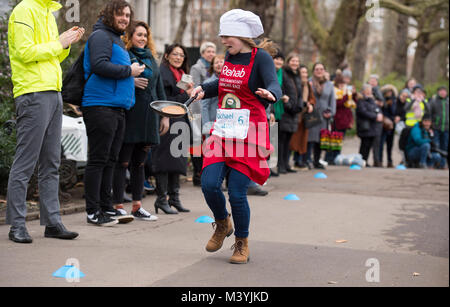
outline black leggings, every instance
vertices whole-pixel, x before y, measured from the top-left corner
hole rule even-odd
[[[123,144],[119,155],[119,159],[115,167],[113,185],[113,202],[116,204],[122,204],[125,190],[126,170],[130,168],[130,183],[133,201],[140,201],[142,198],[144,181],[145,177],[144,166],[145,162],[150,146],[142,143],[136,144]]]
[[[361,137],[360,152],[360,153],[365,161],[368,162],[369,155],[371,150],[373,146],[375,141],[375,137]]]

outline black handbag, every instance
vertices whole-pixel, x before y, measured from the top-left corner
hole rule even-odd
[[[308,129],[309,129],[316,126],[321,124],[322,122],[322,116],[317,108],[314,107],[313,112],[310,113],[306,112],[303,114],[303,118],[302,119],[304,123],[305,128]]]

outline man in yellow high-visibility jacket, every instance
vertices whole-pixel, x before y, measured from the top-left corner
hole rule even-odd
[[[9,176],[7,201],[7,211],[6,222],[11,225],[9,239],[18,243],[31,243],[32,239],[25,228],[27,186],[38,161],[39,163],[38,177],[40,200],[40,215],[41,225],[45,226],[45,237],[64,239],[72,239],[78,236],[78,233],[68,231],[62,223],[59,211],[60,207],[58,196],[59,182],[58,172],[61,152],[62,100],[60,92],[62,85],[62,73],[60,64],[69,54],[71,44],[78,42],[84,33],[84,29],[75,27],[59,35],[55,19],[52,13],[62,7],[59,3],[49,0],[23,0],[14,9],[10,17],[8,27],[8,39],[17,121],[17,141],[15,157]]]
[[[406,113],[406,118],[405,123],[407,127],[412,127],[416,124],[421,121],[424,115],[430,112],[428,104],[428,100],[426,98],[426,93],[424,88],[418,83],[413,89],[412,96],[412,100],[407,100]]]

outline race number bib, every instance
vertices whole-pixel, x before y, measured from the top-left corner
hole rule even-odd
[[[220,137],[225,138],[245,140],[248,134],[250,117],[250,110],[246,109],[217,109],[217,115],[216,120],[212,134]]]

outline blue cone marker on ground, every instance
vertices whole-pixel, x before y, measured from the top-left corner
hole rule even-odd
[[[211,223],[215,221],[214,219],[208,216],[202,216],[198,218],[197,218],[195,222],[200,223]]]
[[[362,169],[361,166],[357,165],[353,165],[349,168],[352,170],[361,170]]]
[[[85,277],[85,274],[79,270],[79,269],[74,266],[65,265],[56,271],[52,274],[53,277],[64,278],[74,278],[78,277],[80,278]]]
[[[406,170],[407,168],[402,164],[399,165],[395,168],[398,170]]]
[[[291,194],[287,195],[285,198],[284,196],[284,200],[288,200],[299,201],[300,199],[297,195],[293,194]]]
[[[321,172],[318,173],[313,177],[319,179],[324,179],[328,178],[327,175]]]

